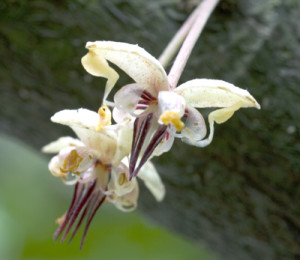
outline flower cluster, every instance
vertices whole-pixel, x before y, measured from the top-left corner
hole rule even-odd
[[[155,168],[149,160],[154,156],[158,156],[169,151],[176,137],[189,144],[200,147],[205,147],[211,143],[214,133],[214,122],[220,124],[226,121],[239,109],[243,107],[250,107],[261,108],[249,92],[221,80],[203,79],[195,79],[187,82],[175,88],[171,88],[165,71],[160,62],[139,46],[120,42],[102,41],[88,42],[86,46],[89,51],[82,59],[82,63],[87,72],[95,76],[107,78],[107,82],[104,94],[103,104],[97,113],[86,109],[70,110],[64,110],[55,114],[51,119],[54,122],[66,125],[72,128],[78,138],[62,137],[44,147],[42,151],[50,153],[59,153],[49,162],[49,169],[53,175],[59,177],[67,184],[75,184],[73,200],[67,213],[58,221],[60,225],[54,236],[56,240],[63,232],[62,241],[64,240],[77,220],[70,239],[75,235],[85,217],[86,223],[81,243],[83,244],[90,223],[96,211],[104,201],[112,203],[119,209],[127,212],[136,208],[139,190],[136,176],[142,179],[157,200],[161,201],[165,194],[165,189]],[[107,100],[110,92],[120,76],[107,62],[114,64],[131,77],[134,82],[121,88],[114,96],[114,103]],[[207,132],[205,120],[196,108],[217,108],[208,115],[209,133],[206,138]],[[111,124],[111,113],[108,106],[114,107],[112,115],[115,124]]]

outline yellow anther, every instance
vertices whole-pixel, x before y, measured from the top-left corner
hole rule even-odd
[[[64,221],[66,217],[66,213],[64,213],[61,217],[57,218],[55,222],[56,224],[61,225]]]
[[[101,130],[104,126],[111,125],[111,112],[107,105],[103,104],[98,110],[98,113],[100,117],[99,123],[97,127],[96,126],[96,131],[97,131]]]
[[[181,119],[180,115],[176,112],[172,111],[165,111],[160,117],[160,121],[161,121],[166,125],[170,124],[171,122],[174,125],[177,131],[181,131],[184,126],[184,124],[181,120]]]
[[[127,180],[126,175],[127,174],[123,173],[119,176],[118,181],[118,182],[120,186],[124,184]]]
[[[80,163],[83,159],[83,158],[79,156],[76,150],[72,150],[69,154],[65,159],[63,164],[61,168],[60,167],[61,172],[66,173],[70,172],[71,171],[75,173]]]

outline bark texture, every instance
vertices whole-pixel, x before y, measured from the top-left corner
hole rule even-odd
[[[223,257],[230,259],[300,259],[300,214],[299,210],[300,126],[299,114],[300,110],[300,26],[299,22],[300,4],[298,0],[223,0],[218,6],[202,35],[183,75],[181,82],[195,78],[219,78],[248,89],[262,105],[262,110],[241,110],[231,119],[223,125],[217,126],[213,143],[209,147],[202,149],[188,146],[178,141],[169,153],[155,160],[167,189],[167,196],[163,203],[157,204],[147,191],[142,191],[140,206],[144,213],[169,228],[191,239],[205,244]],[[81,66],[80,59],[86,52],[84,46],[86,41],[101,40],[123,41],[138,44],[157,57],[191,10],[195,1],[162,0],[44,1],[33,0],[0,2],[0,130],[15,136],[38,149],[46,143],[71,132],[65,127],[50,123],[49,117],[61,109],[83,107],[96,110],[101,104],[105,80],[89,76]],[[131,81],[122,73],[118,83],[119,87]]]

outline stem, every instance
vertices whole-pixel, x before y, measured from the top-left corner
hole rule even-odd
[[[166,67],[180,47],[185,38],[195,21],[198,16],[198,14],[201,10],[201,5],[199,4],[196,9],[192,12],[188,18],[177,32],[164,50],[162,54],[160,56],[158,60],[159,60],[163,67]]]
[[[199,12],[196,12],[198,16],[188,34],[182,45],[180,50],[168,75],[169,83],[171,89],[176,87],[179,80],[194,46],[202,31],[206,23],[218,2],[220,0],[203,0],[199,6]]]

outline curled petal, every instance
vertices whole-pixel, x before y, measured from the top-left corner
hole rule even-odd
[[[184,97],[188,105],[195,107],[201,108],[210,107],[229,107],[234,105],[239,102],[241,102],[241,107],[254,107],[260,110],[260,106],[251,94],[246,90],[237,87],[227,82],[221,80],[205,79],[194,79],[183,84],[178,87],[175,91]]]
[[[161,64],[151,55],[142,48],[136,45],[121,42],[103,41],[97,41],[95,42],[87,42],[86,47],[90,52],[82,58],[82,64],[87,71],[93,75],[98,76],[102,76],[108,78],[108,83],[105,91],[104,100],[105,100],[118,78],[114,70],[109,67],[106,60],[110,61],[121,69],[131,77],[134,81],[140,85],[156,91],[161,90],[168,90],[168,83],[167,76]]]
[[[76,170],[76,172],[81,173],[85,172],[96,162],[98,157],[99,157],[99,152],[96,150],[91,149],[86,147],[79,147],[75,150],[76,152],[78,157],[81,158],[82,158]]]
[[[208,118],[209,120],[210,132],[209,137],[205,139],[200,141],[193,142],[189,139],[185,139],[184,141],[189,144],[194,145],[200,147],[204,147],[210,144],[213,138],[214,132],[214,122],[218,123],[219,124],[223,123],[229,119],[234,113],[236,111],[242,106],[242,102],[238,102],[232,106],[216,110],[210,113]]]
[[[159,175],[154,166],[151,162],[147,162],[141,169],[138,175],[139,178],[143,180],[146,186],[151,192],[156,199],[157,201],[161,201],[164,198],[165,194],[165,188],[163,184]]]
[[[97,159],[98,152],[87,148],[83,146],[77,147],[73,147],[69,146],[69,147],[64,148],[60,151],[58,155],[52,158],[49,164],[49,169],[51,173],[55,176],[61,177],[65,179],[69,172],[78,175],[85,172],[94,164]]]
[[[61,137],[57,140],[50,143],[42,148],[42,151],[45,153],[57,153],[64,148],[71,146],[73,147],[77,147],[85,145],[79,140],[71,137],[66,136],[68,137]]]
[[[103,99],[105,104],[105,101],[110,92],[119,78],[119,76],[117,72],[112,68],[109,65],[105,58],[100,55],[99,55],[93,51],[91,51],[83,57],[81,61],[84,68],[85,68],[87,72],[94,76],[107,78],[107,81],[104,94],[104,98]]]
[[[131,192],[134,188],[135,184],[136,185],[134,181],[129,181],[129,176],[128,167],[122,163],[117,166],[119,167],[114,167],[112,171],[110,180],[108,186],[108,194],[111,193],[118,197],[119,197]]]
[[[116,196],[113,201],[110,201],[115,204],[116,207],[122,211],[127,212],[128,212],[132,211],[136,209],[138,200],[139,190],[138,184],[136,179],[133,179],[131,180],[133,187],[132,191],[122,196]]]
[[[58,177],[65,178],[66,174],[67,173],[62,172],[60,168],[61,164],[61,160],[59,156],[57,155],[58,156],[54,156],[50,161],[48,166],[49,170],[53,176]]]
[[[131,84],[123,87],[114,95],[114,101],[117,108],[127,113],[132,114],[133,114],[139,101],[144,89],[143,87],[136,84]]]
[[[203,139],[205,136],[207,132],[205,122],[200,112],[194,108],[190,106],[189,106],[187,110],[187,118],[185,122],[185,126],[182,130],[181,133],[182,137],[182,141],[191,144],[196,143]]]

